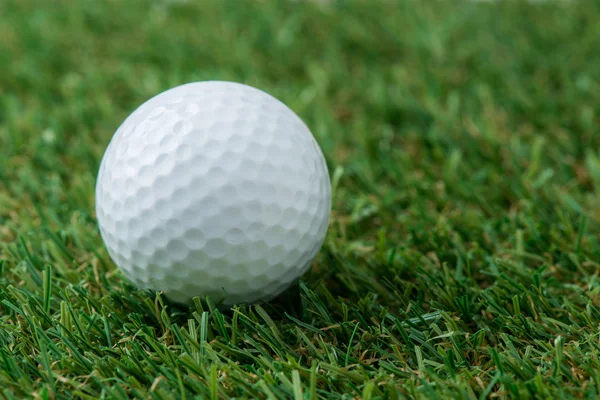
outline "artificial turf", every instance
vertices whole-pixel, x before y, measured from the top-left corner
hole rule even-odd
[[[570,2],[298,1],[57,1],[5,0],[0,3],[0,398],[56,399],[291,398],[370,399],[599,398],[600,388],[600,2]],[[294,109],[310,127],[326,155],[334,190],[331,224],[324,248],[299,286],[274,303],[221,311],[199,300],[189,308],[177,308],[149,292],[137,291],[123,279],[103,247],[94,215],[94,185],[100,158],[115,129],[132,110],[151,96],[181,83],[211,79],[241,81],[273,94]]]

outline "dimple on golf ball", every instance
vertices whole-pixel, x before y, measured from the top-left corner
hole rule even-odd
[[[308,128],[294,112],[278,100],[262,91],[245,85],[231,82],[210,81],[185,84],[166,91],[145,102],[125,120],[115,133],[102,159],[96,186],[96,211],[101,235],[111,257],[124,275],[138,287],[162,292],[174,302],[189,303],[193,297],[210,296],[215,302],[225,305],[266,301],[278,295],[309,269],[325,238],[331,209],[331,189],[327,167],[322,151]]]

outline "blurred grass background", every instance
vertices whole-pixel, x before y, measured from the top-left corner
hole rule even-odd
[[[600,4],[592,1],[532,3],[509,1],[487,3],[420,1],[55,1],[1,1],[0,5],[0,387],[4,398],[420,398],[597,398],[599,389],[600,155],[599,113],[600,109]],[[123,119],[146,99],[177,84],[208,79],[240,81],[267,91],[291,107],[304,119],[325,151],[334,186],[333,219],[324,249],[301,286],[305,315],[296,318],[273,306],[241,307],[225,314],[199,303],[186,310],[175,309],[124,282],[102,246],[94,216],[94,185],[99,161],[111,136]]]

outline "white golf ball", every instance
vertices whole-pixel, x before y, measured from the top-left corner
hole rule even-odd
[[[275,98],[255,88],[232,82],[209,81],[187,84],[170,89],[145,102],[123,122],[114,135],[102,159],[96,186],[96,209],[101,235],[111,257],[124,275],[138,287],[162,292],[174,302],[189,303],[194,296],[209,296],[216,302],[226,306],[238,303],[252,303],[272,299],[308,270],[325,239],[331,208],[331,187],[324,156],[309,129],[295,113]]]

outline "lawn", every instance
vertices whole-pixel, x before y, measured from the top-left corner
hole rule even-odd
[[[570,2],[350,1],[56,1],[7,0],[0,2],[0,398],[80,399],[222,399],[226,398],[337,399],[508,399],[598,398],[600,394],[600,15],[599,2]],[[94,208],[94,187],[100,159],[114,131],[129,113],[150,97],[178,84],[211,79],[239,81],[263,89],[285,102],[307,123],[326,155],[333,188],[333,211],[326,241],[309,274],[275,303],[220,310],[199,298],[191,307],[176,307],[155,293],[137,290],[123,278],[101,243]]]

